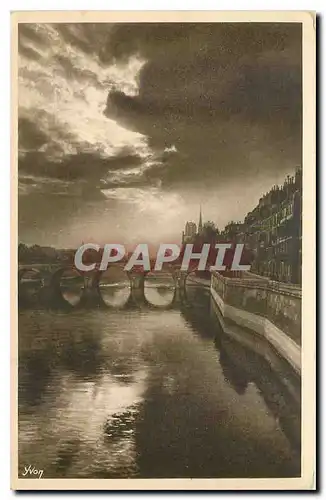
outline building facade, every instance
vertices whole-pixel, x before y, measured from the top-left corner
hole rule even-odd
[[[291,283],[301,284],[302,244],[302,169],[298,168],[293,177],[288,176],[282,186],[275,186],[259,200],[258,205],[245,217],[244,222],[230,222],[220,234],[220,240],[242,243],[253,252],[255,257],[251,268],[252,272],[268,277],[274,280]]]
[[[225,226],[224,230],[220,232],[219,237],[220,240],[228,241],[233,242],[237,242],[243,239],[245,224],[241,222],[237,222],[231,221]]]

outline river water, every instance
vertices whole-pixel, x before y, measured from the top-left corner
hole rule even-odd
[[[59,310],[27,309],[19,310],[19,469],[21,477],[27,465],[43,470],[43,478],[90,478],[255,477],[287,477],[300,475],[300,383],[287,365],[279,359],[269,346],[254,338],[248,341],[248,333],[244,331],[245,344],[223,333],[213,309],[208,289],[194,287],[186,300],[170,307],[152,307],[148,304],[138,307]],[[154,290],[148,290],[154,301],[160,295]],[[165,306],[167,290],[161,292]]]

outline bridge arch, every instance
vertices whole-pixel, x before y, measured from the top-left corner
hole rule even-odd
[[[188,292],[188,277],[194,275],[194,270],[181,271],[179,267],[168,265],[161,271],[152,270],[148,271],[137,270],[125,271],[123,267],[115,264],[110,265],[107,270],[101,271],[99,269],[85,274],[70,264],[49,267],[33,265],[20,267],[18,273],[19,299],[28,294],[28,286],[33,296],[33,304],[38,299],[40,303],[48,307],[74,307],[78,306],[89,307],[101,306],[117,308],[132,306],[140,307],[163,308],[175,307],[181,301],[191,302]],[[28,283],[24,285],[25,278]]]
[[[145,304],[150,307],[163,308],[173,307],[174,304],[177,297],[178,287],[178,281],[177,276],[173,268],[166,268],[161,271],[156,271],[154,270],[145,272],[143,281],[144,297]]]
[[[18,300],[20,305],[29,305],[33,304],[36,305],[39,301],[42,288],[44,288],[44,280],[41,271],[35,267],[28,266],[18,269]]]
[[[75,307],[81,304],[85,289],[85,277],[78,269],[72,266],[65,266],[55,270],[50,279],[50,287],[52,294],[52,298],[55,304],[61,306]]]
[[[111,265],[105,270],[96,270],[92,276],[90,287],[95,292],[99,305],[106,307],[118,308],[126,305],[130,299],[131,294],[132,284],[130,273],[126,271],[120,266]]]

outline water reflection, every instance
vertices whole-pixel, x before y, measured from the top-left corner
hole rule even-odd
[[[62,297],[65,302],[72,306],[75,306],[80,303],[84,288],[84,279],[82,275],[75,269],[71,268],[71,269],[67,268],[60,272],[59,284]]]
[[[249,332],[245,331],[241,332],[243,340],[247,340],[245,345],[224,333],[213,308],[213,303],[209,291],[197,286],[192,286],[187,295],[188,301],[181,306],[182,313],[192,328],[204,338],[210,335],[213,329],[215,333],[214,343],[219,355],[219,362],[223,372],[224,379],[240,396],[244,394],[250,384],[254,384],[263,397],[266,404],[281,427],[294,448],[300,452],[301,440],[301,386],[300,379],[287,363],[281,359],[267,342],[256,338]],[[207,309],[213,309],[208,316]],[[196,303],[195,309],[190,305]],[[251,344],[251,349],[247,347]]]
[[[161,307],[166,307],[172,305],[173,301],[175,297],[175,292],[176,288],[175,281],[173,276],[170,272],[166,271],[156,271],[147,273],[144,280],[144,294],[146,301],[150,304],[154,306]]]
[[[204,302],[204,307],[209,308],[206,298],[210,293],[210,279],[208,279],[204,273],[194,271],[187,274],[185,281],[184,292],[184,299],[186,303],[196,305],[196,310],[198,309],[197,307],[198,303],[201,308]]]
[[[44,477],[116,478],[121,477],[261,477],[294,476],[300,474],[300,408],[293,388],[301,389],[278,361],[271,362],[225,335],[210,312],[210,295],[197,287],[195,302],[181,304],[179,309],[148,308],[116,310],[112,309],[76,310],[66,313],[43,311],[21,311],[19,317],[19,454],[20,471],[27,462],[44,469]]]
[[[124,307],[128,302],[131,293],[130,280],[128,275],[120,266],[112,266],[103,272],[100,272],[95,278],[95,286],[97,286],[102,302],[107,306],[112,307]]]
[[[33,306],[37,305],[40,296],[40,292],[43,286],[42,274],[40,270],[29,268],[31,269],[23,269],[19,272],[18,277],[18,298],[20,306]]]
[[[219,352],[219,359],[223,372],[225,380],[229,383],[238,394],[243,395],[251,384],[253,383],[263,398],[270,412],[274,417],[291,443],[292,447],[300,453],[301,445],[301,417],[300,406],[301,394],[300,381],[292,370],[274,354],[276,364],[282,364],[282,370],[277,373],[268,362],[237,342],[227,337],[223,336],[222,338],[217,338],[216,342]],[[289,390],[287,382],[290,377],[291,382],[295,392]],[[261,369],[258,374],[256,368],[258,361]]]

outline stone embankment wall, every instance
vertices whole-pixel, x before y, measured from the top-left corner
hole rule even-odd
[[[268,279],[248,273],[240,273],[235,277],[226,277],[217,272],[212,272],[211,281],[211,290],[212,296],[220,311],[223,318],[232,321],[242,327],[252,330],[268,339],[275,348],[300,372],[301,365],[301,288],[295,285],[274,282]]]

